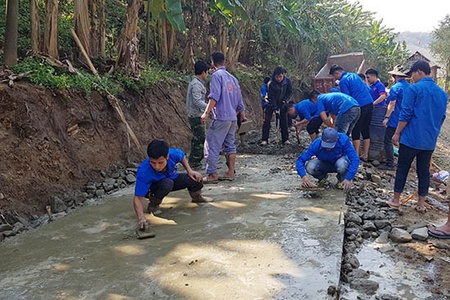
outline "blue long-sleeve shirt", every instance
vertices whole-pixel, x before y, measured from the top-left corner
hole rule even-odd
[[[166,178],[173,179],[178,177],[177,169],[176,165],[183,160],[185,156],[183,150],[176,148],[169,148],[169,156],[167,160],[167,166],[165,171],[161,172],[156,171],[151,165],[149,158],[145,159],[139,166],[136,174],[136,178],[135,195],[138,196],[145,197],[149,189],[152,184]]]
[[[297,116],[298,114],[301,120],[306,119],[310,121],[312,118],[319,117],[320,113],[317,109],[317,106],[312,102],[308,99],[305,99],[294,105],[294,106]]]
[[[351,96],[358,102],[360,107],[370,104],[374,104],[372,98],[369,92],[369,88],[356,73],[343,72],[339,84],[341,92]]]
[[[339,92],[332,93],[324,94],[319,94],[316,102],[317,110],[319,114],[323,111],[328,112],[337,116],[340,116],[351,108],[355,106],[359,106],[358,102],[350,96]]]
[[[446,109],[448,98],[447,94],[436,84],[431,77],[425,77],[416,83],[411,85],[404,90],[402,106],[400,113],[399,121],[403,121],[408,123],[401,133],[400,139],[400,143],[415,149],[422,150],[434,150],[436,145],[439,133],[446,116]]]
[[[377,80],[374,84],[370,85],[370,89],[369,91],[373,101],[377,100],[381,95],[386,94],[386,90],[384,84],[379,80]],[[387,107],[387,102],[385,98],[383,101],[375,105],[377,107]]]
[[[344,179],[352,180],[356,174],[359,166],[360,160],[349,138],[343,133],[339,133],[339,138],[334,148],[327,150],[321,146],[322,139],[318,138],[312,142],[306,151],[301,154],[298,158],[296,162],[296,167],[298,174],[302,177],[306,175],[305,165],[307,161],[311,159],[311,157],[315,155],[318,160],[334,163],[340,158],[344,156],[347,156],[350,162],[347,173]]]
[[[394,109],[391,114],[388,121],[387,126],[390,127],[397,128],[400,113],[402,104],[404,89],[408,88],[409,84],[405,79],[401,79],[391,87],[389,96],[388,96],[387,100],[388,104],[393,101],[395,101],[395,105]]]

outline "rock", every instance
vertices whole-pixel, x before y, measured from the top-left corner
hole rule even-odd
[[[97,189],[99,190],[96,190],[95,194],[97,197],[101,197],[105,195],[105,190],[101,189]]]
[[[360,235],[361,231],[359,228],[346,228],[345,230],[345,234],[349,236],[352,235],[356,236]]]
[[[378,300],[402,300],[403,298],[396,296],[388,294],[383,294],[379,296],[375,296],[375,299]]]
[[[50,204],[52,212],[54,213],[58,213],[63,212],[67,210],[67,206],[66,205],[60,198],[56,196],[52,196],[50,200]]]
[[[363,216],[363,219],[366,220],[375,220],[375,213],[372,209],[372,211],[365,212]]]
[[[131,184],[136,182],[136,178],[133,174],[129,174],[125,177],[125,181],[130,184]]]
[[[357,279],[366,279],[370,277],[370,273],[367,271],[358,268],[351,271],[348,275],[352,280]]]
[[[106,178],[103,183],[103,186],[111,186],[115,184],[116,182],[117,181],[113,178]]]
[[[5,237],[10,237],[15,235],[16,233],[12,230],[8,230],[10,231],[5,231],[2,233],[4,236]]]
[[[5,238],[6,237],[2,234],[4,233],[0,233],[0,242],[2,242]]]
[[[350,212],[350,213],[347,214],[346,219],[348,222],[352,222],[356,224],[362,224],[362,220],[361,217],[360,217],[355,213]]]
[[[428,236],[428,228],[426,227],[421,227],[423,228],[419,228],[412,231],[411,236],[414,240],[425,241],[427,240]]]
[[[350,254],[350,253],[345,255],[344,261],[352,266],[353,269],[356,269],[360,267],[360,265],[359,261],[354,254]]]
[[[380,176],[378,175],[372,174],[371,178],[372,182],[376,183],[377,184],[381,184],[382,182],[382,180]]]
[[[415,230],[419,228],[427,227],[429,225],[424,221],[420,221],[418,222],[413,224],[409,226],[408,226],[407,230],[410,234],[411,233]]]
[[[364,293],[369,294],[373,294],[378,290],[379,286],[380,285],[376,282],[368,279],[355,279],[350,283],[350,287]]]
[[[9,231],[13,229],[13,226],[9,224],[0,224],[0,233],[2,232]]]
[[[388,232],[382,232],[379,237],[375,240],[376,243],[383,244],[387,244],[389,240],[389,236]]]
[[[352,235],[347,236],[347,240],[349,241],[353,241],[356,240],[356,236],[352,234]]]
[[[25,225],[20,222],[16,222],[14,225],[13,231],[17,232],[16,233],[26,230],[26,229]]]
[[[5,197],[3,193],[0,193],[0,200],[3,200]]]
[[[381,246],[376,248],[382,253],[385,253],[390,251],[394,251],[395,249],[392,245],[388,244],[381,244],[383,245],[379,245]]]
[[[373,222],[369,221],[365,221],[362,227],[364,230],[369,231],[376,231],[377,229],[377,228],[374,224]]]
[[[374,222],[375,226],[379,229],[382,229],[391,224],[390,223],[388,220],[375,220]]]
[[[381,220],[386,219],[386,213],[383,211],[377,211],[374,213],[375,219],[376,220]]]
[[[120,177],[120,172],[115,172],[111,174],[111,177],[115,179],[119,179]]]
[[[372,165],[376,167],[380,165],[380,162],[377,160],[373,160],[372,163]]]
[[[450,244],[447,243],[447,242],[436,240],[438,241],[434,241],[433,240],[432,245],[435,247],[439,249],[450,250]]]
[[[392,241],[398,243],[406,243],[411,241],[412,239],[411,235],[405,230],[403,229],[397,228],[393,228],[391,231],[389,236]]]
[[[371,236],[370,232],[366,231],[363,231],[362,236],[364,239],[367,239],[371,237]]]
[[[371,232],[370,234],[372,238],[378,238],[379,234],[376,230],[375,232]]]
[[[126,171],[129,175],[131,173],[136,174],[137,172],[137,168],[127,168]]]
[[[98,188],[93,184],[89,185],[88,184],[85,188],[85,191],[88,193],[95,193],[95,190]]]
[[[113,190],[114,189],[114,185],[104,185],[103,190],[104,188],[105,192],[109,192]]]

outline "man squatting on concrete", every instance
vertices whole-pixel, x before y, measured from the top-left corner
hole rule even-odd
[[[347,136],[343,133],[338,133],[335,128],[327,128],[323,131],[322,136],[313,141],[305,152],[300,155],[296,162],[296,168],[298,173],[302,179],[302,186],[305,188],[312,187],[313,185],[307,175],[306,172],[320,181],[326,179],[328,173],[337,173],[336,176],[339,182],[342,182],[342,187],[346,189],[350,188],[352,180],[357,172],[360,160],[352,144]],[[314,155],[316,158],[311,160]]]
[[[163,212],[158,208],[164,198],[169,192],[187,188],[191,197],[193,203],[198,203],[211,202],[212,200],[204,197],[200,194],[203,187],[201,174],[192,170],[182,150],[175,148],[170,148],[165,140],[153,140],[147,147],[148,158],[139,165],[136,176],[136,183],[133,204],[136,215],[138,219],[140,229],[145,229],[148,225],[143,208],[143,197],[148,198],[149,202],[147,212],[156,215]],[[181,163],[188,173],[178,174],[176,164]]]
[[[222,180],[234,180],[236,155],[235,134],[237,127],[237,112],[243,122],[245,119],[245,107],[242,100],[241,90],[237,79],[228,72],[226,70],[224,66],[224,54],[220,52],[214,52],[211,57],[213,65],[216,69],[211,76],[209,100],[207,107],[201,117],[203,123],[206,121],[210,115],[213,119],[207,131],[205,147],[206,171],[207,176],[204,180],[205,183],[210,183],[217,182],[219,179],[217,172],[217,165],[222,147],[227,156],[228,168],[228,172],[223,176],[219,178]]]
[[[201,116],[207,106],[206,101],[206,90],[205,81],[208,75],[209,65],[203,61],[197,61],[194,66],[194,70],[195,74],[188,86],[186,100],[186,108],[192,133],[191,146],[191,151],[189,157],[189,163],[192,168],[199,167],[203,158],[205,135],[205,126],[201,121]]]
[[[358,102],[350,96],[339,92],[335,92],[326,94],[321,94],[317,91],[312,91],[310,94],[310,100],[317,106],[317,110],[324,123],[329,127],[335,127],[337,131],[345,134],[349,136],[358,121],[360,117],[360,108]],[[328,119],[327,113],[331,114],[332,122]]]
[[[436,146],[438,136],[446,116],[446,109],[448,98],[447,94],[436,84],[430,76],[431,71],[428,62],[420,60],[413,64],[408,74],[414,83],[404,90],[402,107],[397,128],[392,138],[392,142],[396,145],[400,144],[398,162],[394,185],[394,196],[393,200],[386,203],[390,206],[396,208],[400,207],[400,197],[405,185],[407,177],[412,162],[416,157],[416,165],[418,180],[418,193],[419,197],[416,210],[420,212],[425,212],[425,199],[428,194],[430,179],[430,173],[429,171],[432,154]]]
[[[356,151],[359,156],[360,146],[360,138],[362,135],[363,141],[363,153],[361,157],[364,161],[368,161],[368,157],[370,144],[370,125],[372,117],[373,107],[373,101],[368,87],[356,73],[346,72],[339,65],[333,65],[330,69],[330,75],[333,76],[335,80],[339,80],[339,87],[341,92],[354,98],[358,103],[361,108],[360,117],[351,134],[352,138],[352,142]]]

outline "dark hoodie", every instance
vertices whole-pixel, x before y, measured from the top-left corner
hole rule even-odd
[[[271,105],[274,109],[280,109],[284,104],[288,102],[292,94],[292,85],[290,79],[285,76],[280,83],[275,80],[275,74],[272,74],[272,78],[268,85],[268,98]]]

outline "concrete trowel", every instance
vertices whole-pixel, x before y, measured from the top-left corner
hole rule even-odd
[[[152,231],[150,229],[148,225],[146,224],[141,224],[139,229],[136,231],[137,239],[143,239],[152,238],[156,236],[156,234]]]

